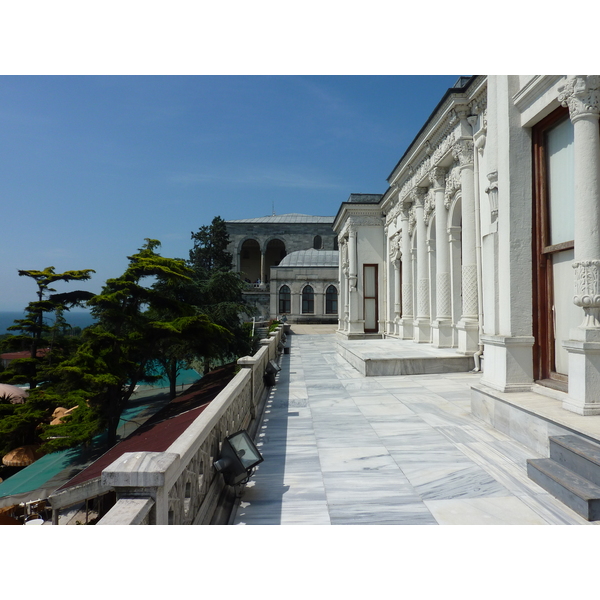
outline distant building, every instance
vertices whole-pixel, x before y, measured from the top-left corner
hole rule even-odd
[[[244,298],[256,308],[257,316],[266,319],[274,319],[285,314],[289,322],[337,322],[337,296],[339,288],[337,237],[332,228],[334,216],[315,216],[293,213],[226,222],[230,243],[228,250],[232,255],[234,268],[249,285]]]

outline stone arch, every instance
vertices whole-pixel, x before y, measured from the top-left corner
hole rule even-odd
[[[254,282],[258,280],[261,276],[261,250],[259,242],[256,238],[248,237],[240,241],[239,248],[239,268],[242,278]]]
[[[266,240],[263,246],[265,279],[268,282],[270,278],[270,268],[279,265],[280,261],[286,256],[286,246],[284,240],[274,236],[267,240]]]

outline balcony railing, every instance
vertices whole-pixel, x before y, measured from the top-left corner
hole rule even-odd
[[[240,372],[165,452],[147,452],[125,453],[102,472],[102,484],[115,490],[118,500],[111,510],[99,521],[98,525],[113,524],[123,525],[146,524],[209,524],[215,513],[225,485],[222,475],[216,472],[213,464],[219,457],[221,444],[226,437],[242,429],[248,429],[252,434],[257,429],[262,405],[267,393],[263,376],[269,361],[278,359],[283,329],[282,325],[261,342],[261,347],[254,356],[239,358]]]

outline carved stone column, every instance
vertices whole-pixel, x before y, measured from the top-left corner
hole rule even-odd
[[[401,263],[402,252],[401,248],[402,232],[400,232],[400,235],[396,238],[394,252],[392,257],[394,268],[394,332],[397,336],[399,333],[399,328],[401,317],[401,308],[402,304],[401,299],[402,288],[401,283]]]
[[[402,310],[401,329],[400,334],[403,339],[413,339],[413,294],[411,244],[409,230],[409,205],[405,204],[400,214],[402,227]]]
[[[260,267],[260,274],[261,272],[260,279],[261,283],[265,283],[266,282],[265,273],[265,252],[261,250]]]
[[[429,177],[434,195],[436,219],[436,313],[432,328],[433,346],[438,347],[451,347],[453,343],[452,336],[451,291],[450,261],[447,228],[448,212],[444,200],[446,168],[436,167],[429,173]]]
[[[579,414],[588,415],[600,414],[600,326],[600,140],[599,127],[600,105],[600,76],[576,76],[568,81],[560,90],[559,101],[569,108],[570,117],[574,127],[574,170],[575,188],[574,201],[575,223],[575,248],[574,252],[575,286],[574,303],[583,309],[583,320],[580,326],[571,330],[569,340],[563,344],[569,353],[569,399],[563,406]]]
[[[412,196],[414,201],[416,224],[417,246],[417,312],[414,324],[414,340],[419,343],[429,343],[431,340],[431,331],[429,297],[429,281],[428,256],[426,238],[426,225],[424,219],[424,204],[426,188],[422,187],[418,187],[413,190]]]
[[[462,250],[462,315],[457,327],[459,333],[458,340],[458,351],[467,354],[475,352],[478,346],[478,299],[477,276],[476,239],[475,209],[473,141],[465,138],[457,141],[453,148],[453,156],[459,161],[461,184]]]
[[[349,309],[348,333],[364,333],[364,323],[359,321],[359,303],[360,299],[357,287],[358,278],[357,267],[357,232],[353,225],[349,228],[348,251],[349,273],[349,299],[348,297]]]

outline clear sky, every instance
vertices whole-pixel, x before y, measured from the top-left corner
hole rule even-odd
[[[6,76],[0,77],[0,184],[2,223],[0,274],[1,289],[0,310],[19,310],[34,298],[35,282],[17,275],[17,269],[42,269],[53,265],[57,271],[92,268],[97,272],[88,283],[57,284],[62,292],[80,287],[98,293],[106,279],[121,275],[130,256],[149,238],[161,240],[163,256],[188,258],[192,233],[218,215],[226,220],[264,216],[294,212],[315,215],[334,215],[350,193],[384,193],[388,175],[445,92],[459,76]]]

